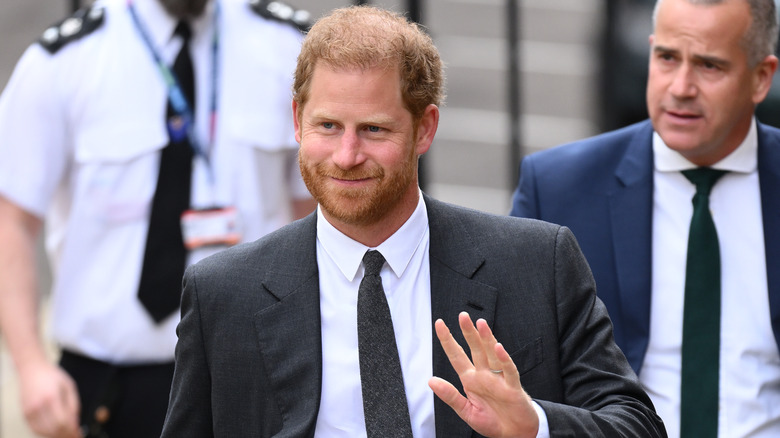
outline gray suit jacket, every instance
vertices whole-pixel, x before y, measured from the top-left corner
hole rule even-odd
[[[596,297],[592,275],[571,232],[567,228],[532,220],[494,216],[441,203],[425,196],[430,226],[430,255],[432,319],[442,318],[449,327],[457,327],[457,314],[466,309],[474,319],[485,318],[518,366],[524,388],[545,409],[553,436],[592,437],[666,437],[662,423],[612,337],[612,327],[603,304]],[[312,214],[255,242],[231,248],[190,268],[185,275],[174,381],[163,437],[312,437],[319,407],[322,380],[318,269],[316,258],[316,215]],[[435,410],[437,437],[478,436],[448,407],[436,398]],[[440,345],[434,337],[433,373],[462,388]],[[453,332],[461,345],[467,345],[456,328]]]

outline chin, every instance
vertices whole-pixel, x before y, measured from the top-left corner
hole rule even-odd
[[[656,131],[664,142],[669,148],[680,152],[699,148],[703,141],[702,136],[698,129],[691,129],[694,127],[682,127],[661,122],[656,129]]]
[[[383,212],[372,203],[363,201],[330,200],[320,204],[329,215],[338,221],[355,226],[366,226],[374,224],[382,217]]]

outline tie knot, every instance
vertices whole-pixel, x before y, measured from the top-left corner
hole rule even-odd
[[[683,175],[692,183],[697,187],[697,194],[702,194],[708,196],[713,186],[721,176],[723,176],[728,171],[714,169],[707,167],[699,167],[699,168],[682,171]]]
[[[192,33],[191,28],[189,24],[186,20],[180,20],[177,25],[174,31],[174,35],[178,36],[182,38],[184,42],[184,45],[188,43]]]
[[[370,250],[365,253],[363,259],[363,263],[365,267],[365,271],[364,276],[378,276],[385,261],[385,259],[379,251],[374,250]]]

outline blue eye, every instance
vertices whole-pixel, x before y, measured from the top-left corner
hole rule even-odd
[[[370,132],[375,133],[379,132],[382,129],[376,126],[369,126],[368,129]]]
[[[324,128],[329,129],[333,128],[333,123],[329,122],[324,122],[322,125]]]

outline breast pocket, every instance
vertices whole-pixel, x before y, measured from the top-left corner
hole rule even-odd
[[[509,354],[517,368],[520,376],[530,371],[543,362],[543,342],[541,337],[539,337],[521,346],[515,351]]]
[[[147,217],[158,176],[160,151],[168,144],[168,138],[162,123],[144,122],[105,123],[92,129],[84,130],[76,140],[74,161],[75,165],[75,183],[76,199],[94,219],[110,222],[118,222],[141,219]]]
[[[287,113],[264,115],[256,113],[232,118],[225,120],[225,129],[222,134],[225,140],[222,151],[223,159],[218,160],[222,168],[220,174],[229,179],[237,198],[232,202],[237,202],[246,219],[246,238],[255,238],[281,226],[290,219],[290,181],[297,177],[297,145],[295,141],[291,118]]]

